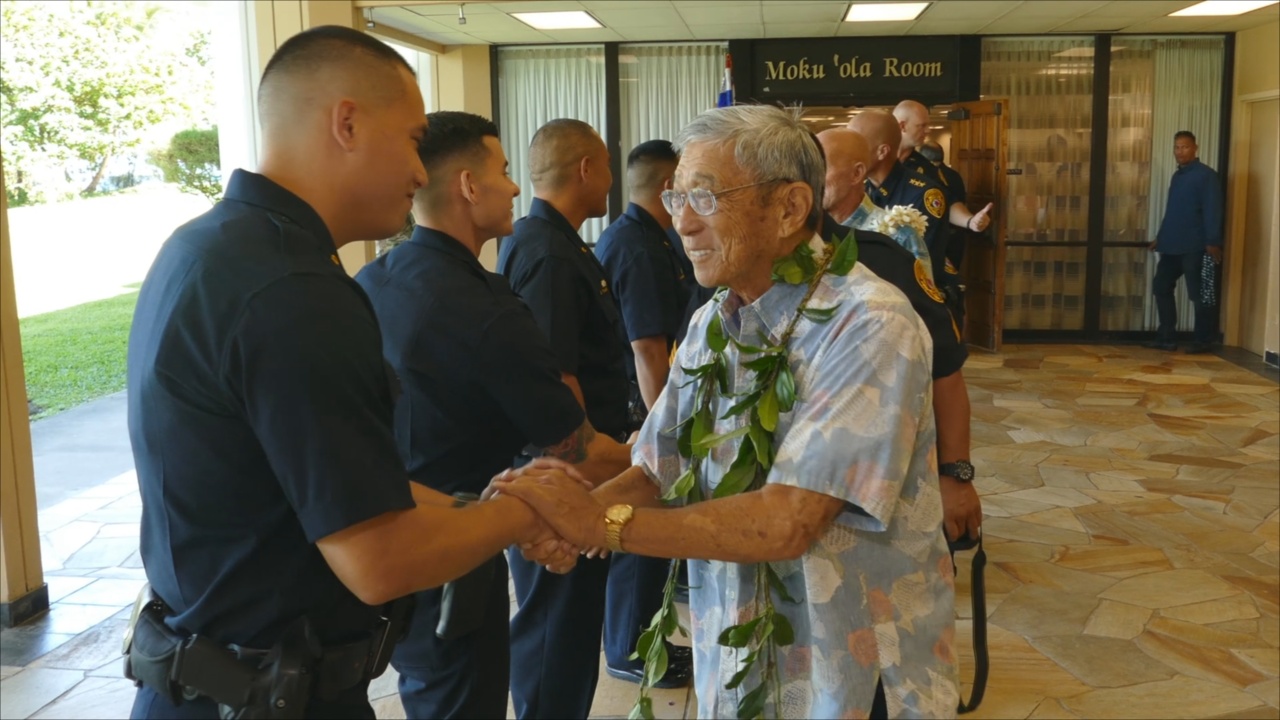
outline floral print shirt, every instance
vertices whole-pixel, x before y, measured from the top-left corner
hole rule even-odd
[[[847,507],[800,559],[772,564],[796,605],[774,597],[775,610],[786,615],[795,631],[795,643],[780,648],[781,716],[791,718],[867,718],[878,680],[883,680],[890,717],[954,718],[959,697],[954,639],[954,577],[943,533],[931,395],[931,341],[921,321],[901,293],[858,264],[846,277],[823,276],[809,307],[840,307],[826,324],[800,319],[788,351],[798,398],[792,411],[782,414],[774,437],[776,458],[766,482],[808,489],[844,500]],[[633,451],[633,460],[666,492],[687,467],[669,430],[692,412],[696,387],[682,369],[709,363],[712,355],[704,340],[712,313],[720,313],[727,334],[750,346],[763,334],[777,343],[806,291],[806,286],[778,283],[749,306],[726,290],[698,311],[662,394],[648,418]],[[699,718],[735,717],[738,701],[760,682],[757,674],[732,691],[723,689],[747,652],[717,645],[721,630],[755,617],[755,565],[692,559],[688,572]],[[739,450],[736,439],[714,448],[704,464],[701,491],[707,499]],[[754,374],[741,367],[742,353],[731,342],[726,351],[732,393],[745,392]],[[715,433],[728,432],[747,423],[745,416],[716,420]],[[717,396],[713,415],[720,419],[734,399]],[[772,694],[765,706],[766,718],[775,714]]]

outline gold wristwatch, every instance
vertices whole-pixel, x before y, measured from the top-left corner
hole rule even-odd
[[[612,552],[624,552],[621,546],[621,533],[624,526],[632,519],[634,510],[631,505],[623,504],[617,504],[605,509],[605,540],[607,548]]]

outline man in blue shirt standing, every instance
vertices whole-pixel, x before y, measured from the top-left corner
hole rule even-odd
[[[1159,322],[1157,338],[1142,346],[1164,350],[1175,350],[1174,334],[1177,322],[1174,292],[1179,276],[1185,276],[1188,294],[1195,306],[1194,342],[1186,348],[1188,353],[1209,352],[1215,305],[1205,305],[1201,297],[1201,275],[1203,262],[1222,263],[1222,188],[1216,172],[1197,159],[1198,148],[1194,134],[1186,130],[1175,133],[1174,153],[1178,166],[1171,181],[1165,215],[1154,242],[1149,247],[1160,254],[1153,283]]]

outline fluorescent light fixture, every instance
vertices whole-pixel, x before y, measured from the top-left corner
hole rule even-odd
[[[543,30],[586,29],[601,28],[603,27],[595,18],[585,11],[564,11],[562,12],[536,12],[510,13],[513,17],[536,29]]]
[[[929,2],[903,2],[901,3],[855,3],[850,6],[844,22],[908,21],[916,19],[930,4]]]
[[[1264,7],[1276,4],[1279,0],[1206,0],[1196,4],[1169,14],[1170,17],[1209,16],[1232,16],[1244,14]]]

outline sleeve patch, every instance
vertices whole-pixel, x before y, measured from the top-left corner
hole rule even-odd
[[[916,281],[928,296],[935,301],[939,303],[943,303],[944,299],[941,293],[936,287],[929,277],[927,270],[922,260],[917,258],[914,265],[914,273]]]

